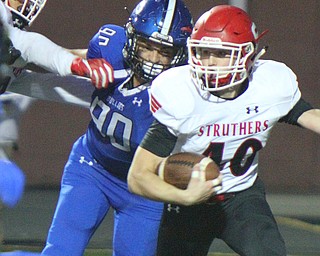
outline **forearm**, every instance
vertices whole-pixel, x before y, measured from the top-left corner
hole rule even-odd
[[[301,126],[317,133],[320,134],[320,109],[312,109],[305,112],[298,118],[298,122]]]
[[[87,79],[75,76],[68,76],[64,77],[50,73],[40,73],[24,70],[8,87],[8,91],[9,91],[28,96],[39,99],[52,101],[59,102],[76,105],[88,108],[90,105],[91,100],[91,96],[94,90],[89,80]]]
[[[88,50],[89,49],[68,49],[69,52],[75,55],[84,59],[86,59],[87,54]]]
[[[178,189],[171,185],[166,183],[155,173],[159,164],[163,158],[158,157],[150,152],[140,147],[139,146],[136,153],[131,166],[128,177],[128,182],[129,190],[134,193],[148,198],[153,200],[171,203],[182,204],[188,204],[185,199],[185,195],[186,191]]]
[[[73,60],[77,57],[65,49],[52,42],[52,41],[42,35],[37,33],[31,32],[22,31],[16,28],[11,28],[9,32],[9,36],[15,48],[21,51],[21,55],[23,59],[27,62],[33,63],[51,72],[56,73],[60,75],[71,75],[71,64]]]

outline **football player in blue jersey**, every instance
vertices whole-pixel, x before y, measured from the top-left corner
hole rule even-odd
[[[93,92],[90,110],[92,118],[85,134],[78,139],[74,144],[63,174],[59,199],[42,255],[63,256],[79,256],[83,254],[90,239],[108,212],[110,208],[114,209],[114,220],[113,255],[144,256],[151,256],[156,254],[157,235],[162,212],[163,204],[130,193],[126,182],[128,170],[135,151],[149,126],[154,121],[149,108],[149,89],[151,81],[163,71],[171,67],[186,64],[186,42],[191,33],[193,24],[190,12],[181,0],[142,0],[133,11],[128,21],[124,27],[109,24],[102,26],[89,43],[87,58],[103,58],[112,65],[114,72],[114,82],[109,84],[108,89],[97,89]]]

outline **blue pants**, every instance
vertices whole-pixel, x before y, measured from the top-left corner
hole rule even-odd
[[[64,256],[78,256],[83,255],[85,249],[90,239],[106,215],[111,206],[114,210],[114,216],[113,256],[150,256],[155,255],[158,232],[163,207],[162,203],[152,201],[130,193],[126,183],[113,176],[100,165],[93,160],[89,153],[82,149],[79,151],[74,148],[65,167],[62,181],[60,194],[56,209],[48,235],[46,245],[41,255]]]
[[[31,252],[23,251],[11,251],[13,252],[8,252],[0,253],[0,256],[40,256],[40,253]]]

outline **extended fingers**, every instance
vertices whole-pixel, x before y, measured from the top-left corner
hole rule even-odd
[[[211,181],[213,186],[221,185],[222,181],[222,174],[220,173],[218,177],[212,180]]]
[[[213,185],[214,191],[215,193],[221,190],[222,188],[222,174],[220,173],[218,177],[212,180],[211,181],[212,187]]]
[[[108,63],[104,63],[104,67],[106,72],[104,75],[106,80],[109,80],[107,81],[112,83],[114,80],[114,72],[112,67]]]

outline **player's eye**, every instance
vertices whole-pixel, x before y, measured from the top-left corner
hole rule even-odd
[[[231,51],[229,50],[220,49],[204,48],[196,49],[196,57],[204,59],[212,57],[221,58],[230,58],[231,56]]]
[[[221,58],[229,58],[231,55],[231,51],[229,50],[217,50],[217,51],[213,53],[216,57]]]
[[[163,57],[171,58],[175,55],[175,51],[173,49],[169,49],[167,48],[165,49],[160,49],[159,52]]]

